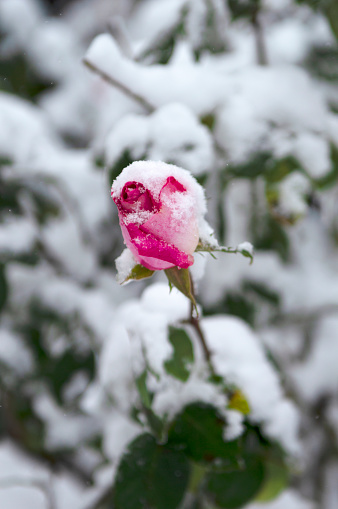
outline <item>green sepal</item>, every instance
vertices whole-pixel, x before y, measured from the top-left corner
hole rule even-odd
[[[174,286],[183,294],[190,299],[195,309],[197,314],[198,314],[196,301],[192,292],[191,275],[190,277],[189,269],[185,269],[176,267],[171,267],[173,268],[165,269],[164,271],[168,279],[170,285]]]
[[[154,273],[156,271],[153,271],[147,268],[140,264],[136,264],[132,269],[127,277],[123,280],[121,284],[123,284],[129,281],[134,280],[140,280],[151,277]]]
[[[194,357],[193,347],[190,338],[184,329],[181,329],[170,326],[169,329],[169,340],[173,348],[173,356],[163,364],[167,373],[176,378],[184,382],[187,381],[190,375],[189,365],[193,363]]]
[[[289,471],[286,465],[281,460],[279,461],[265,460],[265,470],[266,470],[264,482],[262,487],[258,494],[255,498],[255,502],[262,503],[268,502],[274,499],[288,486],[289,480]]]

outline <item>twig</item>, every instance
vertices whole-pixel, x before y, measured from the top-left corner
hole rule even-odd
[[[95,66],[95,65],[84,57],[83,62],[88,68],[99,76],[104,80],[111,85],[115,87],[138,103],[149,113],[155,112],[155,107],[143,97],[136,93],[131,90],[124,84],[120,82],[104,71]]]
[[[254,11],[252,15],[251,22],[253,27],[255,38],[257,57],[258,64],[264,66],[268,65],[267,57],[267,53],[264,40],[262,26],[259,17],[259,7],[257,3],[257,7]]]

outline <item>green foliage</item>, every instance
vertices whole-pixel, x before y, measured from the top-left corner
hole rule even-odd
[[[177,20],[168,30],[162,32],[153,40],[150,43],[142,52],[138,57],[137,60],[143,62],[160,64],[164,65],[168,63],[170,60],[174,51],[177,42],[185,33],[185,21],[187,13],[187,9],[184,5]]]
[[[264,483],[261,489],[256,497],[256,502],[267,502],[272,500],[275,498],[287,487],[289,479],[289,472],[285,464],[280,460],[274,459],[276,460],[265,460],[265,476]]]
[[[206,490],[213,503],[217,504],[218,507],[228,509],[234,509],[242,507],[254,497],[262,485],[264,478],[264,466],[262,460],[251,459],[247,459],[240,470],[228,471],[215,471],[208,474],[206,481]]]
[[[154,273],[155,272],[149,269],[140,264],[136,264],[132,269],[130,273],[126,278],[121,284],[125,283],[131,280],[140,280],[151,277]]]
[[[184,382],[190,377],[189,365],[194,362],[194,354],[191,341],[188,335],[184,329],[180,329],[170,326],[169,329],[169,340],[173,347],[173,355],[171,359],[165,362],[164,366],[168,374],[173,376]]]
[[[244,294],[237,292],[233,291],[227,293],[224,302],[222,306],[222,312],[236,316],[240,317],[248,323],[252,325],[254,324],[255,311],[255,307],[253,302]]]
[[[160,509],[174,509],[178,507],[187,490],[192,496],[192,507],[198,507],[197,500],[204,506],[203,500],[207,500],[218,508],[233,509],[239,508],[256,498],[260,501],[266,501],[275,497],[284,487],[288,478],[288,471],[283,455],[279,447],[263,438],[258,429],[245,422],[245,434],[234,440],[226,442],[223,437],[227,423],[214,406],[197,401],[188,405],[167,425],[167,439],[157,442],[155,437],[148,433],[141,434],[129,446],[119,465],[113,492],[113,498],[116,508],[137,509],[141,508]]]
[[[184,451],[189,458],[195,461],[212,462],[217,458],[223,460],[227,465],[236,464],[238,452],[238,442],[225,442],[223,438],[223,434],[226,423],[224,419],[213,406],[203,403],[194,403],[189,405],[179,414],[171,425],[168,432],[168,443]]]
[[[245,18],[252,19],[260,8],[260,0],[240,0],[242,1],[234,0],[228,0],[228,4],[232,15],[233,20],[240,18]]]
[[[206,14],[200,27],[199,28],[200,32],[199,43],[194,45],[194,54],[197,61],[198,61],[203,53],[208,52],[214,54],[223,53],[226,49],[226,41],[224,36],[223,27],[220,27],[219,20],[219,14],[214,2],[210,0],[205,0]]]
[[[25,323],[18,325],[18,330],[22,335],[33,354],[38,366],[38,371],[37,376],[40,381],[44,380],[49,387],[58,402],[62,404],[63,396],[63,391],[66,385],[76,373],[81,372],[87,375],[89,381],[93,379],[95,372],[95,359],[94,354],[91,349],[76,348],[72,339],[73,334],[75,334],[75,323],[73,324],[71,319],[63,319],[60,315],[36,302],[33,302],[30,309],[29,320]],[[50,350],[49,342],[53,341],[53,337],[57,337],[58,333],[67,335],[69,342],[65,350],[57,356],[53,355]],[[83,341],[90,332],[84,329],[81,330]],[[77,330],[77,334],[81,331]]]
[[[132,163],[134,159],[128,149],[121,153],[120,158],[116,161],[112,167],[108,168],[108,181],[110,188],[113,182],[125,167]]]
[[[257,250],[271,250],[276,251],[279,255],[282,261],[287,262],[289,259],[289,242],[287,234],[281,225],[274,218],[269,215],[266,215],[261,224],[259,229],[256,234],[253,240],[254,245]]]
[[[314,46],[311,50],[305,62],[306,67],[310,73],[319,78],[327,81],[334,82],[338,81],[338,51],[337,47],[333,46]]]
[[[166,445],[158,444],[152,435],[146,433],[136,438],[130,445],[127,452],[122,459],[119,466],[114,487],[114,508],[119,509],[177,509],[184,495],[189,479],[189,463],[183,452],[172,448]]]
[[[29,100],[35,100],[38,95],[45,90],[53,87],[53,83],[47,81],[39,76],[28,61],[24,54],[20,53],[8,59],[0,58],[0,76],[6,77],[0,80],[0,90],[6,91]]]
[[[241,164],[230,164],[224,169],[224,173],[234,178],[254,179],[259,176],[269,172],[273,168],[274,164],[274,159],[273,155],[269,152],[263,151],[259,151],[252,154],[250,159]]]
[[[332,170],[328,174],[321,178],[314,181],[314,185],[320,190],[324,190],[331,187],[338,181],[338,151],[337,147],[333,144],[331,144],[331,151],[330,151],[332,166]]]

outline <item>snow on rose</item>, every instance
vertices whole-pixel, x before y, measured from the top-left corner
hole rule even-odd
[[[144,161],[137,161],[125,168],[112,185],[111,195],[117,206],[120,224],[125,243],[138,263],[151,270],[160,270],[174,267],[187,268],[194,263],[193,254],[197,246],[202,233],[206,231],[204,217],[206,209],[203,189],[192,176],[189,172],[176,166],[162,162]]]

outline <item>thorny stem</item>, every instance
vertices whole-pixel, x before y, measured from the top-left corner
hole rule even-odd
[[[120,82],[104,71],[100,69],[94,64],[85,58],[84,57],[83,63],[92,71],[98,75],[104,80],[111,85],[115,87],[131,98],[135,101],[139,103],[149,114],[155,111],[155,107],[150,103],[146,99],[135,92],[134,92],[124,84]]]

